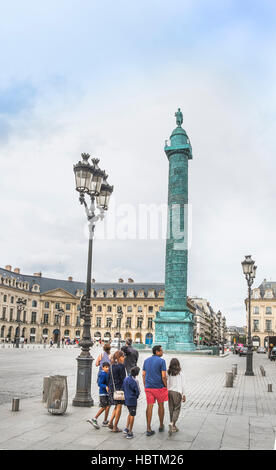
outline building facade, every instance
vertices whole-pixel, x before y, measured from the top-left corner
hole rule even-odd
[[[30,275],[22,275],[19,268],[13,269],[9,265],[0,270],[0,339],[13,341],[17,334],[31,342],[42,343],[51,339],[56,342],[61,338],[73,340],[82,338],[82,322],[80,316],[80,300],[86,289],[86,283],[74,281],[71,276],[66,280],[60,280],[43,277],[41,272]],[[100,283],[92,282],[92,309],[91,334],[93,339],[109,340],[120,335],[124,340],[128,337],[135,341],[150,345],[154,341],[155,325],[154,321],[156,313],[164,304],[164,283],[148,283],[138,284],[129,278],[127,282],[120,278],[117,283]],[[195,335],[194,339],[196,344],[217,344],[219,338],[218,329],[219,318],[210,307],[200,307],[200,301],[188,298],[187,303],[189,309],[195,320]],[[21,313],[18,312],[17,303],[19,298],[26,300],[26,305]],[[204,315],[204,323],[200,320]],[[200,336],[205,339],[199,341]],[[61,308],[63,313],[59,315]]]
[[[222,315],[220,311],[216,312],[214,310],[206,299],[194,297],[190,299],[195,308],[194,321],[194,341],[196,345],[210,345],[225,344],[227,340],[227,333],[226,318]]]
[[[264,279],[260,286],[252,289],[251,310],[251,333],[253,346],[268,346],[268,337],[276,335],[276,282],[268,281]],[[247,325],[248,323],[248,297],[245,301],[247,317]]]

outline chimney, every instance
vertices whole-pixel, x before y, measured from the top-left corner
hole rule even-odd
[[[17,274],[20,274],[20,268],[14,268],[14,272]]]
[[[11,271],[12,270],[12,266],[10,265],[6,265],[5,268],[6,270]]]
[[[118,282],[121,283],[123,283],[125,281],[121,278],[119,278]]]
[[[68,281],[73,281],[73,277],[69,276],[68,279]]]
[[[135,281],[131,278],[128,278],[128,283],[133,283]]]
[[[37,277],[41,277],[42,275],[42,273],[40,272],[38,273],[34,273],[33,275]]]

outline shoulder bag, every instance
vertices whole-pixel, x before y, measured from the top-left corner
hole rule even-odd
[[[113,395],[113,399],[116,400],[124,401],[125,399],[124,391],[118,390],[116,390],[114,381],[112,369],[112,364],[111,367],[111,374],[113,383],[114,391]]]

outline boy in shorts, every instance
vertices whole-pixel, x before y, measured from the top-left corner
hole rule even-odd
[[[125,430],[123,431],[127,439],[131,439],[134,437],[132,432],[134,421],[135,415],[136,417],[137,402],[140,392],[138,381],[136,378],[140,372],[140,368],[137,366],[131,368],[129,376],[124,379],[123,386],[125,397],[125,405],[127,406],[129,413]]]
[[[107,427],[108,423],[107,416],[108,416],[110,405],[108,393],[109,373],[110,364],[107,362],[102,363],[102,369],[99,374],[98,379],[99,392],[100,408],[95,417],[86,421],[90,423],[96,429],[100,429],[100,426],[98,425],[97,418],[105,411],[105,418],[102,425]]]

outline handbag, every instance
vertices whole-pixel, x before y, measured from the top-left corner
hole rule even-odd
[[[120,390],[116,390],[115,384],[114,381],[112,369],[112,364],[111,366],[111,373],[113,384],[114,391],[113,395],[113,399],[116,400],[124,401],[125,399],[124,391]]]

